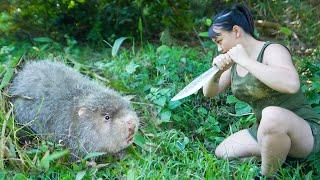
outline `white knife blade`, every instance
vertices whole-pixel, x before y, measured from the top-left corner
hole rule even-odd
[[[195,93],[196,92],[206,84],[219,70],[219,68],[214,65],[214,66],[200,75],[185,87],[176,95],[169,101],[175,101],[186,97],[190,95]]]

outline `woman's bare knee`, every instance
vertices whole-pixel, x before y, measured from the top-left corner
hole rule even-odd
[[[265,135],[277,133],[277,134],[282,133],[287,133],[287,127],[285,122],[281,117],[281,113],[282,112],[280,107],[272,106],[268,106],[262,110],[262,118],[261,118],[257,134],[258,138],[258,142],[261,138],[261,137]]]

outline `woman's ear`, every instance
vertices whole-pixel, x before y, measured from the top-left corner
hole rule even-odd
[[[237,25],[234,25],[232,30],[235,34],[235,35],[236,38],[240,38],[241,37],[243,32],[241,27]]]

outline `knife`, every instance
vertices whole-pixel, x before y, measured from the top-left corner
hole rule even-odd
[[[195,93],[196,92],[206,84],[219,70],[219,69],[216,65],[212,65],[214,66],[200,75],[185,87],[176,95],[169,101],[176,101],[186,97],[190,95]]]

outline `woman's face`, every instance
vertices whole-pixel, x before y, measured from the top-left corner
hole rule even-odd
[[[233,47],[237,44],[237,39],[235,33],[236,32],[231,31],[231,32],[219,29],[214,29],[215,33],[216,32],[220,34],[216,37],[211,39],[217,44],[218,48],[218,51],[222,53],[226,53],[227,52]]]

